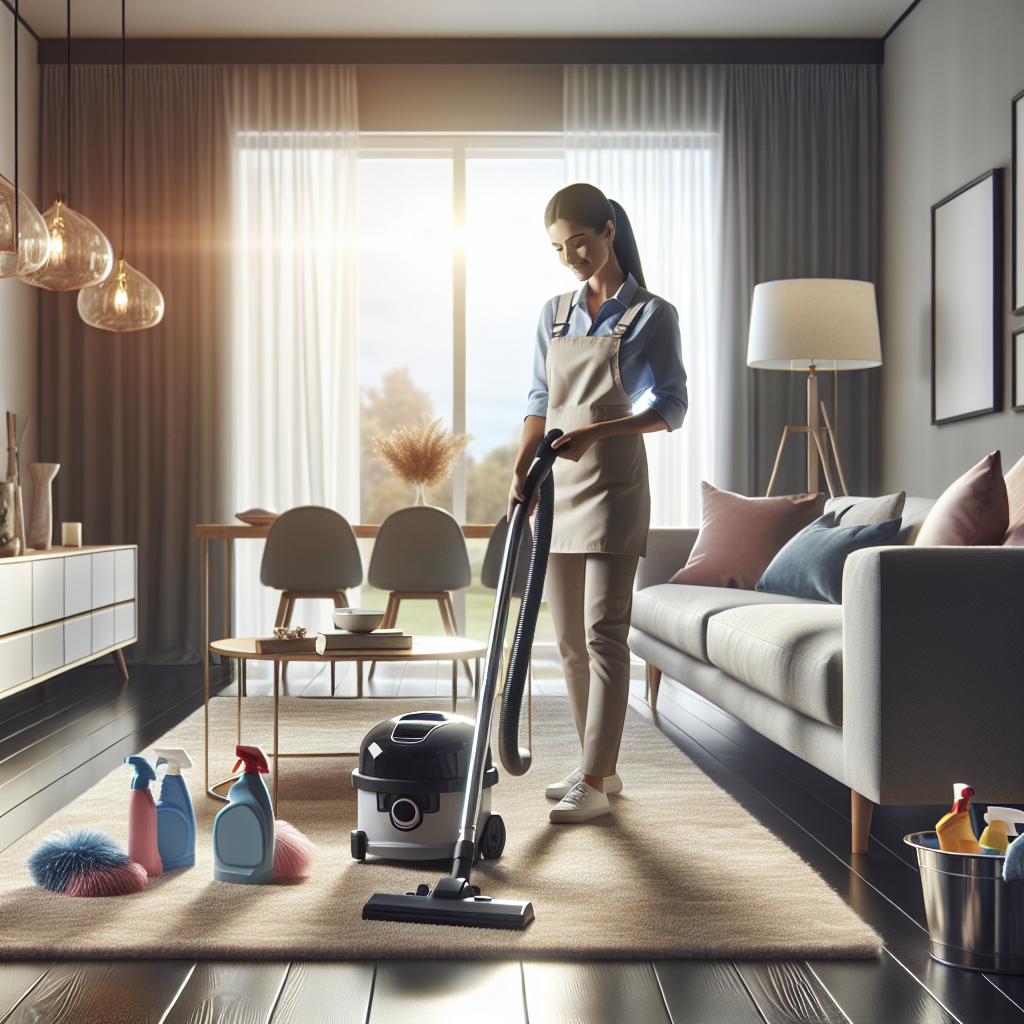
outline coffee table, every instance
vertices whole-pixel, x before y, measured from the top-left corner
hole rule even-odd
[[[474,699],[480,678],[480,659],[487,655],[486,643],[454,636],[414,636],[412,650],[368,650],[327,652],[323,656],[313,652],[289,654],[268,654],[256,653],[256,638],[230,638],[209,643],[209,653],[239,660],[239,675],[237,709],[237,742],[241,744],[241,710],[248,660],[274,662],[273,717],[273,772],[272,797],[275,814],[277,810],[278,776],[278,758],[338,757],[358,757],[358,751],[322,753],[280,753],[278,749],[279,701],[281,666],[282,662],[303,662],[330,663],[332,693],[334,691],[335,662],[354,662],[357,667],[357,698],[363,697],[363,662],[427,661],[452,661],[452,708],[456,710],[458,669],[459,661],[475,660]],[[234,775],[211,786],[209,776],[209,692],[207,688],[204,713],[204,767],[206,792],[213,798],[226,802],[227,795],[216,791],[236,779]]]

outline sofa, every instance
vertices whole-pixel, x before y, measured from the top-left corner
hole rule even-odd
[[[629,641],[632,652],[646,662],[650,704],[655,710],[662,676],[682,684],[851,789],[852,851],[865,853],[874,804],[950,804],[954,782],[970,783],[984,802],[1024,802],[1024,547],[914,547],[913,541],[934,501],[907,497],[898,544],[855,551],[844,564],[841,605],[738,589],[672,584],[666,581],[685,563],[699,531],[692,529],[651,529],[647,553],[638,567]],[[826,503],[826,511],[839,511],[860,498],[837,498]]]

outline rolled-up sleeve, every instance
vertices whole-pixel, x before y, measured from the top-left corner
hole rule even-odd
[[[653,376],[649,405],[666,423],[670,431],[680,429],[688,407],[687,379],[682,360],[680,333],[677,310],[670,303],[661,302],[648,328],[644,355]]]
[[[533,416],[546,417],[548,404],[548,386],[546,368],[546,361],[555,312],[553,302],[547,302],[542,309],[538,324],[534,357],[531,388],[528,397],[525,416]]]

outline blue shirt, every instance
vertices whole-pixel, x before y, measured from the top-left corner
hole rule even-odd
[[[649,407],[655,410],[671,430],[678,429],[682,424],[688,405],[685,370],[682,363],[678,315],[674,306],[658,296],[653,296],[621,341],[619,349],[619,369],[622,386],[634,404],[648,391],[652,392]],[[580,292],[569,319],[568,336],[588,336],[611,335],[620,318],[630,305],[639,285],[630,273],[614,296],[603,303],[592,323],[586,304],[586,283]],[[548,398],[546,362],[558,301],[556,297],[547,302],[542,309],[538,325],[532,385],[528,398],[527,415],[546,417]]]

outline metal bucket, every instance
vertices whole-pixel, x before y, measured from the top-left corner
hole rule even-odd
[[[1002,876],[1004,857],[999,855],[949,853],[939,850],[936,832],[911,833],[903,840],[917,851],[930,939],[930,953],[933,959],[948,965],[995,974],[1024,975],[1024,881],[1004,882]]]

